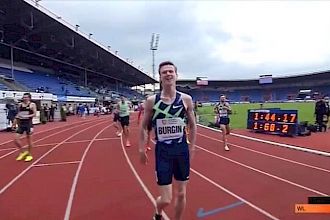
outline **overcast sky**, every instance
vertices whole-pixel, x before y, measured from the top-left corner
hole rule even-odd
[[[103,44],[109,45],[123,57],[133,59],[135,64],[140,65],[151,74],[151,63],[150,41],[152,32],[160,34],[159,47],[156,56],[156,63],[166,60],[170,60],[177,64],[180,79],[193,79],[197,76],[207,76],[211,79],[221,80],[258,78],[259,74],[272,74],[278,76],[297,74],[330,69],[330,1],[195,1],[137,1],[57,0],[43,0],[39,3],[46,7],[74,25],[79,23],[82,31],[93,34],[94,39]]]

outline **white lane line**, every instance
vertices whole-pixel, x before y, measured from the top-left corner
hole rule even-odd
[[[324,196],[329,196],[328,194],[312,189],[299,184],[288,180],[277,176],[264,171],[262,171],[253,167],[247,165],[234,160],[223,156],[215,153],[197,145],[194,145],[198,148],[206,152],[215,156],[223,159],[233,163],[237,165],[241,166],[256,172],[270,177],[275,179],[289,184],[305,190]]]
[[[46,139],[55,135],[59,134],[68,130],[74,129],[74,128],[88,124],[95,122],[93,121],[91,122],[85,123],[69,127],[69,128],[56,132],[42,138],[35,141],[34,142],[34,143],[38,143],[38,142]],[[18,148],[14,148],[16,149],[4,155],[0,156],[0,159],[2,159],[16,152],[17,150],[18,152]],[[22,147],[25,148],[23,149],[27,148],[27,145],[26,145]]]
[[[195,169],[191,168],[190,170],[197,175],[206,181],[230,195],[245,203],[246,204],[257,211],[273,220],[278,220],[280,219],[272,215],[266,211],[260,208],[247,200],[246,200],[238,195],[229,190],[215,182],[197,171]]]
[[[272,141],[264,140],[257,138],[234,133],[231,133],[231,135],[246,139],[250,140],[264,143],[277,146],[283,147],[287,148],[301,151],[315,154],[325,156],[330,157],[330,153],[328,152],[317,150],[312,149],[304,147],[302,147],[286,144],[276,142]],[[219,130],[212,128],[199,124],[197,125],[199,126],[213,131],[220,132]]]
[[[124,155],[129,166],[137,180],[146,194],[147,196],[150,200],[154,206],[155,208],[156,206],[156,202],[155,198],[154,198],[149,190],[140,177],[134,167],[131,161],[128,156],[123,143],[123,139],[121,136],[121,144]],[[163,210],[163,219],[166,220],[170,220],[170,219],[167,214]]]
[[[77,143],[90,142],[91,140],[90,138],[89,140],[85,140],[69,141],[62,143],[64,144],[72,144]],[[113,137],[111,138],[104,138],[96,139],[93,141],[98,141],[115,140],[120,140],[120,138],[118,137]],[[51,143],[36,145],[33,147],[35,148],[47,146],[55,145],[59,143],[59,142],[55,143]],[[18,148],[3,148],[5,149],[0,149],[0,153],[1,151],[14,150]],[[25,146],[24,148],[26,148]]]
[[[60,165],[75,164],[79,163],[81,161],[70,161],[66,162],[62,162],[50,163],[38,164],[34,165],[34,167],[38,167],[51,166]]]
[[[111,124],[105,127],[97,133],[86,148],[83,154],[81,159],[74,177],[70,192],[69,198],[68,200],[64,218],[64,220],[69,220],[70,218],[71,211],[73,202],[74,196],[76,189],[78,181],[82,166],[85,160],[87,154],[95,140],[102,132],[113,125],[114,123]]]
[[[109,138],[100,138],[94,140],[96,141],[100,141],[113,140],[120,140],[120,137],[113,137]]]
[[[34,148],[36,148],[48,146],[59,144],[61,142],[58,142],[54,143],[40,144],[34,145]],[[72,144],[77,143],[88,142],[92,140],[78,140],[76,141],[69,141],[62,143],[65,144]],[[3,150],[18,149],[16,148],[7,148],[5,149],[1,149],[0,151]],[[26,148],[28,147],[23,147]]]
[[[197,171],[195,169],[191,168],[190,169],[191,171],[200,177],[204,180],[215,186],[228,194],[236,198],[245,203],[257,211],[273,220],[279,220],[278,218],[272,215],[266,211],[257,206],[241,197],[233,192],[215,182]],[[152,141],[155,145],[155,141],[152,140]]]
[[[78,121],[71,124],[68,124],[59,126],[52,128],[42,131],[34,133],[35,134],[39,134],[54,130],[58,128],[66,127],[67,126],[71,126],[77,124],[84,124],[93,120],[95,119],[89,119],[91,120],[82,121]],[[0,143],[0,146],[8,143],[13,142],[13,139],[7,141],[6,142]]]
[[[238,148],[256,153],[262,155],[273,158],[277,159],[291,163],[296,164],[307,167],[313,169],[325,172],[330,173],[330,170],[315,166],[299,162],[294,160],[289,160],[291,159],[284,158],[270,154],[259,151],[244,147],[240,145],[235,144],[228,142],[228,144],[237,148]],[[217,139],[209,136],[208,135],[204,135],[200,133],[197,133],[198,135],[203,136],[209,139],[211,139],[215,141],[223,143],[223,141]]]
[[[11,150],[18,149],[14,147],[11,148],[6,148],[0,149],[0,152],[3,151]]]
[[[35,165],[41,160],[53,151],[63,143],[68,140],[77,135],[89,129],[104,123],[106,123],[103,121],[83,129],[75,133],[66,139],[64,140],[60,143],[56,145],[52,148],[49,150],[39,158],[36,160],[29,166],[25,169],[13,179],[0,190],[0,195],[2,194],[10,187],[20,178],[26,173]]]

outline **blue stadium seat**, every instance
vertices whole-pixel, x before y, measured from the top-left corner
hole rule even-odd
[[[80,88],[80,87],[70,82],[66,82],[65,84],[62,84],[62,81],[57,78],[56,76],[41,72],[37,71],[30,73],[22,71],[16,70],[14,72],[15,80],[19,83],[28,87],[31,91],[35,91],[42,88],[44,92],[49,92],[57,95],[61,95],[84,96],[91,96],[89,90],[84,88]],[[11,70],[4,68],[0,68],[0,73],[10,77],[11,75]]]
[[[6,90],[4,91],[9,90],[7,86],[1,83],[0,84],[0,90]]]

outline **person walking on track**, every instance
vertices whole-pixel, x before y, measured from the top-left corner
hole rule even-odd
[[[229,127],[230,122],[229,115],[231,112],[231,108],[229,104],[226,99],[226,96],[222,95],[220,97],[220,102],[215,106],[214,111],[216,113],[217,117],[217,125],[218,123],[222,132],[222,136],[225,150],[228,151],[230,150],[227,144],[227,135],[231,134],[230,133],[230,125]]]
[[[20,151],[19,156],[15,160],[19,161],[24,159],[27,163],[28,162],[33,160],[32,153],[33,142],[32,141],[33,125],[32,120],[33,118],[36,114],[36,107],[35,103],[31,102],[31,94],[26,92],[23,96],[23,101],[18,107],[18,113],[16,117],[18,125],[17,134],[15,141],[16,146],[20,149]],[[27,151],[23,150],[23,148],[22,144],[20,140],[25,132],[26,133],[26,137],[28,142],[28,149]]]
[[[148,161],[147,153],[145,149],[145,137],[150,121],[155,131],[156,141],[155,155],[156,159],[156,176],[160,195],[156,200],[156,209],[153,220],[162,220],[162,212],[172,201],[172,181],[173,175],[176,182],[174,190],[175,192],[175,213],[174,220],[182,220],[186,202],[186,187],[189,179],[190,169],[190,163],[194,153],[195,148],[196,130],[196,123],[193,111],[193,105],[191,96],[177,91],[176,89],[177,73],[177,68],[170,60],[159,64],[159,71],[160,81],[162,85],[162,91],[158,94],[149,97],[146,102],[145,108],[145,112],[140,133],[139,151],[140,155],[140,162],[145,165]],[[185,131],[185,124],[184,120],[187,115],[188,119],[188,124],[190,132],[190,144],[187,143],[187,139]]]
[[[129,114],[130,116],[129,109],[129,104],[125,97],[123,96],[120,97],[121,101],[118,104],[117,108],[119,112],[119,121],[120,121],[123,132],[124,141],[125,139],[126,141],[126,147],[130,147],[131,145],[129,139]]]

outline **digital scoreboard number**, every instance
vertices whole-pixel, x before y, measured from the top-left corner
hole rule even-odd
[[[250,129],[259,132],[271,133],[289,136],[297,135],[298,121],[298,110],[283,110],[275,108],[273,109],[262,109],[248,110],[247,129]]]

